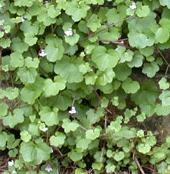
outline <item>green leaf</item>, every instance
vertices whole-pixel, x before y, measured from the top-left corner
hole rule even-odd
[[[157,43],[164,43],[168,41],[170,36],[169,30],[166,28],[161,27],[161,28],[158,29],[155,34],[155,39]]]
[[[98,75],[98,77],[96,81],[96,84],[101,86],[105,86],[107,83],[111,83],[113,79],[115,76],[115,74],[113,70],[111,69],[107,69],[106,71]]]
[[[10,47],[11,41],[9,38],[0,38],[0,46],[5,49],[6,48]]]
[[[163,91],[159,97],[159,98],[161,101],[163,106],[165,106],[170,105],[170,91],[166,90],[167,91]]]
[[[134,54],[134,52],[130,50],[128,50],[123,54],[122,55],[120,59],[120,63],[128,62],[132,61]]]
[[[147,76],[151,78],[155,76],[155,74],[159,71],[159,67],[156,62],[153,62],[149,63],[145,63],[143,67],[142,72],[147,75]]]
[[[36,79],[35,83],[26,85],[25,87],[21,89],[21,99],[25,102],[29,104],[33,104],[37,98],[41,95],[42,91],[43,83],[44,82],[42,78],[37,78],[39,79]]]
[[[92,168],[95,170],[101,171],[103,166],[103,163],[101,162],[95,162],[92,164]]]
[[[0,99],[3,99],[5,96],[5,91],[4,90],[0,88]]]
[[[24,121],[24,111],[21,109],[17,109],[19,108],[15,109],[13,112],[13,116],[10,112],[6,117],[3,117],[3,123],[5,126],[9,126],[10,128],[14,128],[17,124],[25,122]]]
[[[122,87],[123,88],[125,92],[129,94],[129,93],[133,93],[132,94],[137,92],[140,88],[140,86],[138,82],[136,81],[131,80],[133,79],[127,78],[124,82],[123,80]]]
[[[50,145],[57,147],[61,147],[64,143],[66,138],[65,134],[64,134],[60,132],[56,132],[55,135],[51,136],[50,139]]]
[[[119,161],[123,160],[125,156],[125,155],[123,151],[119,151],[121,152],[116,152],[113,158],[118,162]]]
[[[58,116],[58,109],[56,108],[55,107],[52,111],[50,108],[46,106],[47,107],[43,107],[39,113],[42,121],[45,122],[46,125],[49,126],[57,125],[59,121]]]
[[[86,131],[86,138],[90,140],[94,140],[100,136],[100,130],[101,132],[100,128],[96,128],[94,129],[90,129]]]
[[[93,15],[89,17],[91,18],[88,18],[87,25],[87,27],[91,29],[92,33],[93,32],[97,31],[98,27],[99,29],[101,25],[100,20],[96,14],[91,14]]]
[[[146,60],[149,62],[153,62],[155,59],[156,58],[152,56],[148,56],[147,58],[146,56]]]
[[[134,67],[138,68],[142,66],[144,58],[144,56],[140,54],[139,55],[138,53],[134,55],[131,61],[131,62],[128,63],[128,66],[132,68]]]
[[[112,130],[111,131],[113,130],[115,132],[119,132],[121,130],[122,124],[121,126],[122,122],[122,117],[120,116],[118,117],[117,117],[115,121],[112,121],[108,127],[108,131]]]
[[[105,47],[101,46],[98,46],[93,50],[92,55],[92,60],[97,66],[99,70],[104,71],[104,70],[112,68],[116,66],[118,62],[119,58],[116,52],[110,49],[111,50],[107,50]]]
[[[170,105],[164,106],[161,104],[157,104],[155,108],[155,111],[157,115],[161,116],[165,116],[170,114]]]
[[[129,44],[133,47],[140,48],[140,49],[144,48],[148,46],[152,46],[154,43],[154,39],[147,37],[148,36],[142,33],[133,32],[129,32],[128,35],[129,40]]]
[[[157,141],[156,137],[153,135],[151,135],[153,134],[149,132],[147,138],[146,136],[145,142],[149,144],[149,145],[153,147],[155,144],[156,146]]]
[[[129,129],[131,128],[124,126],[126,127],[123,127],[119,130],[121,131],[119,131],[114,134],[115,140],[116,141],[117,141],[123,138],[124,139],[130,139],[128,140],[135,138],[136,136],[136,130],[133,128]]]
[[[30,123],[29,126],[28,130],[31,135],[34,136],[39,136],[39,134],[38,125],[34,123]]]
[[[88,148],[88,144],[89,145],[91,141],[88,139],[82,138],[78,140],[76,144],[76,148],[80,149],[82,151],[86,150]]]
[[[30,46],[31,46],[35,45],[38,39],[38,38],[32,35],[32,33],[25,33],[25,38],[24,39],[25,43],[26,43]]]
[[[38,34],[39,28],[39,26],[40,28],[39,23],[33,23],[29,20],[24,20],[26,21],[22,22],[21,26],[21,30],[23,31],[26,38],[30,38],[29,37],[31,38]],[[30,42],[31,44],[31,39]]]
[[[168,83],[166,78],[164,77],[162,77],[159,82],[159,85],[160,89],[166,90],[167,89],[170,87],[170,84]]]
[[[29,142],[31,140],[31,136],[29,132],[25,130],[20,133],[21,137],[21,139],[25,142]]]
[[[137,7],[136,13],[138,17],[145,17],[149,15],[150,11],[150,10],[149,6],[145,5],[143,6],[142,6],[138,8]]]
[[[34,69],[38,68],[40,62],[38,58],[34,58],[28,57],[25,59],[25,66],[28,68],[36,68]]]
[[[100,107],[101,108],[99,108],[95,111],[94,109],[90,109],[86,112],[87,118],[87,119],[90,123],[91,125],[97,123],[103,115],[104,113],[104,109]]]
[[[112,173],[115,172],[116,167],[112,162],[108,162],[105,168],[106,168],[106,172],[108,173]]]
[[[21,53],[19,52],[15,52],[11,54],[10,57],[11,58],[10,61],[10,65],[15,68],[22,67],[24,64],[24,59]]]
[[[87,63],[84,63],[80,65],[79,66],[79,71],[84,74],[86,74],[88,72],[92,71],[91,67],[90,67],[89,63],[85,62]]]
[[[80,36],[75,32],[74,33],[72,36],[65,36],[67,35],[64,36],[65,40],[65,42],[72,46],[74,46],[79,40]]]
[[[34,160],[36,155],[36,151],[35,151],[33,142],[29,142],[31,143],[22,143],[21,145],[20,152],[25,162],[30,162]]]
[[[152,80],[145,80],[144,82],[143,80],[140,90],[138,92],[132,95],[132,101],[134,101],[136,105],[138,105],[140,107],[141,111],[145,113],[147,115],[153,114],[155,107],[156,101],[159,96],[159,94],[156,83]]]
[[[149,153],[151,149],[151,146],[148,144],[141,143],[137,145],[137,149],[140,153],[145,154]]]
[[[154,47],[153,46],[151,47],[147,47],[139,50],[141,54],[145,56],[146,57],[152,56],[154,52]]]
[[[170,30],[170,20],[164,17],[162,17],[159,22],[159,23],[162,27],[163,28],[168,28],[166,29]]]
[[[64,49],[62,40],[58,38],[55,36],[49,35],[51,36],[46,37],[46,41],[47,45],[45,49],[45,53],[46,51],[48,61],[52,62],[56,62],[54,61],[62,59],[64,53]]]
[[[0,149],[2,149],[2,151],[5,147],[7,143],[8,138],[8,134],[5,132],[1,132],[0,135],[0,141],[1,139],[0,144]]]
[[[74,22],[78,22],[79,21],[83,18],[86,17],[87,13],[87,12],[90,7],[88,6],[84,3],[79,3],[76,1],[71,1],[73,2],[68,2],[64,5],[66,5],[66,14],[70,15],[72,18]]]
[[[92,72],[91,72],[85,75],[85,81],[86,85],[94,85],[96,81],[97,77],[97,75]]]
[[[77,152],[74,150],[72,150],[72,151],[68,153],[69,158],[73,161],[76,162],[81,160],[83,156],[83,154],[79,152]]]
[[[34,0],[30,0],[29,2],[26,0],[17,0],[14,2],[15,6],[22,7],[22,6],[27,7],[31,7],[33,4]]]
[[[53,18],[53,15],[55,14],[52,14],[53,12],[51,14],[48,9],[49,8],[47,8],[43,6],[42,5],[42,9],[41,7],[40,10],[38,14],[37,19],[39,22],[40,23],[42,23],[45,27],[46,25],[46,27],[56,23],[56,18]],[[43,26],[42,29],[42,33],[43,33],[45,28]],[[58,11],[57,10],[55,15],[58,15]],[[50,13],[49,16],[48,13]]]
[[[66,111],[68,107],[71,106],[72,102],[71,98],[66,94],[66,95],[62,93],[63,94],[58,94],[56,98],[54,95],[54,100],[51,101],[56,104],[56,107],[60,109],[59,110],[65,111],[65,109]]]
[[[0,37],[1,39],[4,35],[4,32],[0,31]]]
[[[36,164],[40,164],[44,161],[48,160],[50,158],[50,154],[52,151],[50,147],[40,139],[38,139],[35,143],[31,142],[25,143],[24,142],[22,143],[20,148],[20,152],[25,162],[35,162]]]
[[[134,115],[135,117],[136,111],[137,113],[137,108],[133,108],[135,109],[126,109],[124,113],[124,123],[127,124]]]
[[[97,33],[98,36],[100,41],[104,43],[110,42],[110,43],[118,40],[121,36],[120,37],[121,33],[120,35],[120,29],[115,27],[111,28],[108,28],[108,30],[102,30],[98,32]]]
[[[136,117],[138,122],[143,122],[146,118],[146,117],[145,113],[140,113],[142,114],[137,115],[137,117]]]
[[[128,75],[129,77],[132,71],[133,70],[129,67],[124,63],[125,64],[118,64],[114,69],[115,74],[115,78],[121,81],[123,81],[128,78]]]
[[[65,133],[68,133],[72,131],[72,132],[76,131],[76,130],[79,126],[79,124],[75,121],[71,121],[68,119],[64,119],[63,121],[62,128],[64,129]]]
[[[8,112],[8,105],[4,103],[0,103],[0,117],[1,117],[5,116]]]
[[[59,15],[61,14],[60,10],[53,5],[49,5],[48,8],[48,16],[51,18],[55,18]]]
[[[109,9],[111,8],[107,9],[106,16],[108,24],[114,24],[116,26],[121,26],[124,20],[125,16],[126,16],[124,12],[120,11],[115,8],[113,8]]]
[[[137,130],[137,137],[141,138],[144,137],[144,131],[143,130],[139,130],[138,132]]]
[[[113,106],[118,106],[119,104],[119,100],[118,96],[114,96],[116,97],[113,97],[111,101]]]
[[[82,170],[84,169],[77,168],[75,170],[75,174],[86,174],[88,173]]]
[[[64,89],[65,89],[66,85],[66,81],[61,77],[60,76],[56,76],[54,79],[54,83],[51,79],[47,79],[44,81],[44,85],[43,90],[46,97],[52,96],[56,96],[59,92],[60,91]]]
[[[162,6],[167,6],[170,10],[170,1],[168,0],[159,0],[159,1]]]
[[[5,97],[6,97],[10,100],[12,100],[16,99],[19,95],[19,89],[15,87],[16,88],[9,87],[5,89],[4,93]]]
[[[23,68],[19,68],[17,74],[21,81],[22,82],[25,84],[34,83],[38,74],[35,68],[31,68],[21,67]]]
[[[28,45],[18,37],[16,39],[15,37],[12,41],[12,48],[15,52],[19,52],[22,53],[28,50]]]
[[[82,81],[83,80],[83,76],[81,72],[79,70],[78,65],[77,67],[78,62],[76,62],[73,60],[69,60],[69,58],[65,59],[61,60],[62,61],[57,61],[55,65],[54,70],[55,73],[60,75],[62,77],[69,83],[78,83]]]

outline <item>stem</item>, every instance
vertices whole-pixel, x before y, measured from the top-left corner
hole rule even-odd
[[[79,124],[80,128],[81,128],[86,131],[89,130],[87,129],[83,126]]]
[[[160,55],[163,59],[167,66],[169,66],[169,64],[162,53],[159,49],[157,49]]]
[[[140,164],[138,160],[135,155],[135,153],[133,157],[134,159],[134,160],[137,165],[137,166],[139,169],[141,173],[141,174],[145,174],[145,173]]]
[[[167,76],[170,65],[168,63],[165,73],[165,78]]]
[[[107,122],[107,116],[105,116],[104,129],[105,127],[105,134],[106,134]]]

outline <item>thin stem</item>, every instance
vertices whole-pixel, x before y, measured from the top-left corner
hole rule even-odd
[[[141,173],[141,174],[145,174],[145,173],[143,169],[135,155],[135,152],[133,155],[133,158],[137,166]]]
[[[164,61],[167,65],[168,67],[169,64],[162,53],[159,49],[157,49],[161,57],[162,57]]]
[[[165,72],[165,76],[167,76],[169,69],[170,65],[168,64]]]
[[[105,130],[105,134],[106,133],[107,123],[107,116],[105,116],[104,126]]]
[[[81,128],[86,131],[89,130],[87,129],[83,126],[79,124],[80,128]]]

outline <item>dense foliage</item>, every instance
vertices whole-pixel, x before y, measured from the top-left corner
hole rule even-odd
[[[70,173],[79,174],[100,174],[125,172],[126,174],[151,173],[170,174],[170,138],[166,137],[160,140],[160,132],[151,128],[151,121],[150,126],[146,126],[146,122],[154,117],[157,120],[170,114],[170,103],[169,62],[166,52],[170,47],[170,0],[164,0],[48,0],[0,0],[0,53],[1,57],[0,108],[0,144],[1,156],[6,160],[6,164],[0,166],[4,174],[37,174],[44,174],[48,173],[55,174]]]

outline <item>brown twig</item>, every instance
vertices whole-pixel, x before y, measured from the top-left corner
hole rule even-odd
[[[168,61],[166,60],[164,56],[160,50],[161,49],[157,49],[157,50],[159,54],[163,59],[167,66],[168,65],[169,65]]]
[[[150,167],[143,166],[143,168],[145,168],[151,171],[152,172],[154,173],[152,174],[156,174],[155,171],[156,173],[155,169],[154,169]]]
[[[141,173],[141,174],[145,174],[145,173],[138,160],[135,155],[134,153],[133,158],[137,166]]]

